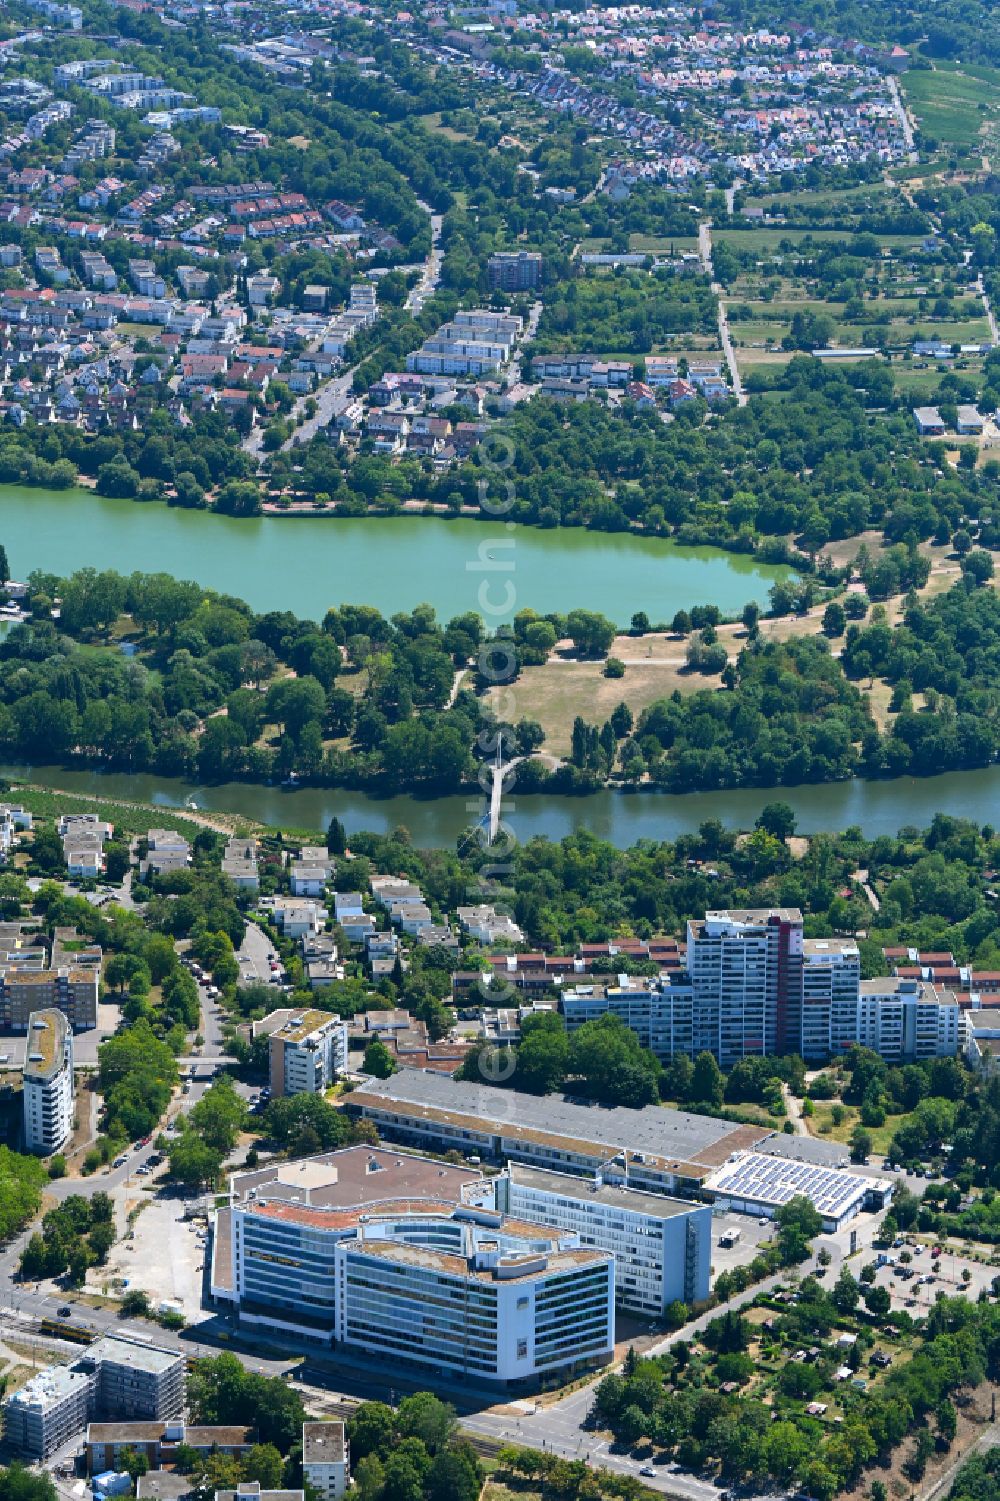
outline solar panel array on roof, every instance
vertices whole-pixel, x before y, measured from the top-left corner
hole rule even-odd
[[[806,1197],[823,1216],[838,1219],[850,1205],[865,1194],[870,1186],[869,1181],[858,1175],[812,1164],[791,1161],[759,1153],[745,1153],[712,1175],[705,1186],[710,1190],[736,1198],[779,1206],[799,1195]]]

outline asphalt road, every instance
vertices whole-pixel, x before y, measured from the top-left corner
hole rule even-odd
[[[313,393],[317,405],[315,414],[301,423],[282,445],[283,452],[307,442],[346,408],[353,394],[354,366],[333,378]],[[420,280],[407,296],[406,305],[410,312],[417,314],[439,285],[441,262],[440,239],[442,220],[441,215],[431,214],[432,249],[421,271]],[[292,407],[292,421],[300,416],[309,397],[300,397]],[[256,429],[248,437],[245,446],[250,447],[250,439],[259,433],[254,446],[255,451],[259,451],[262,438],[262,429]],[[428,204],[421,204],[426,210],[430,212]]]
[[[554,1404],[530,1410],[530,1403],[511,1403],[505,1408],[494,1408],[463,1418],[463,1426],[486,1438],[515,1442],[571,1458],[582,1458],[613,1471],[638,1477],[647,1461],[634,1459],[631,1454],[613,1452],[607,1434],[594,1431],[587,1425],[596,1387],[607,1371]],[[882,1215],[865,1215],[855,1220],[849,1229],[817,1238],[813,1256],[797,1270],[803,1275],[818,1270],[820,1252],[828,1252],[831,1261],[823,1275],[827,1286],[833,1285],[850,1250],[851,1229],[858,1231],[859,1254],[869,1250]],[[642,1477],[644,1483],[653,1489],[691,1501],[706,1501],[719,1495],[715,1482],[666,1465],[654,1466],[655,1475]],[[689,1340],[720,1314],[715,1308],[641,1352],[650,1356],[662,1353],[679,1340]],[[739,1308],[788,1277],[787,1271],[730,1298],[727,1307]]]
[[[202,985],[200,1031],[205,1040],[203,1047],[183,1062],[181,1073],[194,1069],[189,1092],[176,1094],[156,1135],[189,1111],[209,1087],[218,1064],[224,1060],[221,1013]],[[51,1316],[57,1307],[73,1301],[71,1296],[54,1295],[35,1284],[14,1282],[14,1277],[21,1253],[35,1227],[30,1226],[0,1249],[0,1315],[12,1308],[42,1317]],[[125,1161],[118,1167],[112,1166],[85,1178],[68,1177],[50,1182],[45,1189],[48,1199],[61,1201],[74,1194],[89,1196],[99,1191],[113,1194],[120,1189],[128,1192],[137,1169],[146,1164],[156,1150],[152,1140],[147,1146],[129,1146]],[[80,1311],[85,1321],[99,1327],[106,1325],[120,1327],[115,1313],[81,1307]]]
[[[271,941],[263,930],[255,922],[247,921],[243,941],[237,955],[241,984],[256,983],[276,983],[274,973],[271,969],[271,962],[278,959],[278,954]]]

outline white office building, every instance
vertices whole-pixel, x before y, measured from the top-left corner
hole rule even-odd
[[[212,1296],[236,1305],[241,1323],[288,1331],[321,1343],[351,1346],[381,1360],[446,1373],[480,1383],[517,1387],[554,1373],[564,1376],[605,1363],[613,1354],[615,1269],[612,1255],[583,1245],[577,1233],[511,1221],[492,1207],[479,1171],[361,1146],[240,1176],[233,1180],[233,1207],[217,1213]]]
[[[74,1117],[73,1039],[69,1022],[61,1010],[47,1009],[33,1012],[29,1020],[23,1076],[23,1114],[25,1150],[47,1156],[59,1152],[72,1133]]]
[[[497,1208],[512,1217],[576,1233],[582,1244],[610,1253],[614,1257],[616,1300],[621,1307],[658,1319],[675,1299],[691,1305],[707,1298],[710,1291],[712,1214],[707,1205],[695,1204],[512,1163],[494,1182]]]

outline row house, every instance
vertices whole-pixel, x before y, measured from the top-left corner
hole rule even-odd
[[[35,264],[38,274],[60,285],[70,280],[70,272],[61,259],[58,248],[39,246],[35,252]]]
[[[248,227],[249,237],[255,239],[275,238],[286,235],[291,236],[301,236],[311,230],[322,226],[322,216],[315,210],[307,210],[252,222]]]

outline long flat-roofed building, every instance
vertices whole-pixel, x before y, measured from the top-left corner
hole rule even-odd
[[[346,1097],[345,1108],[352,1114],[372,1121],[383,1138],[440,1151],[457,1150],[494,1162],[514,1161],[590,1178],[600,1175],[603,1182],[664,1194],[696,1188],[735,1151],[750,1148],[770,1134],[766,1129],[658,1107],[638,1110],[589,1106],[558,1095],[542,1096],[463,1081],[414,1069],[403,1069],[386,1080],[372,1079]]]
[[[54,1008],[64,1012],[74,1031],[91,1029],[97,1025],[99,981],[99,970],[74,964],[40,968],[19,963],[0,966],[0,1030],[26,1032],[30,1015],[37,1011]]]
[[[256,1442],[256,1430],[245,1426],[187,1425],[180,1418],[164,1421],[142,1421],[92,1422],[88,1424],[85,1439],[86,1468],[89,1475],[120,1469],[123,1452],[128,1450],[143,1456],[153,1470],[174,1462],[179,1447],[192,1449],[202,1455],[215,1452],[243,1459]]]
[[[800,1160],[782,1153],[744,1152],[738,1154],[706,1182],[705,1189],[716,1204],[744,1213],[771,1217],[794,1197],[806,1197],[821,1216],[825,1231],[836,1231],[868,1205],[880,1208],[891,1196],[892,1186],[888,1179],[873,1179],[819,1162]]]
[[[29,1019],[28,1036],[23,1074],[23,1116],[25,1147],[29,1152],[47,1155],[58,1153],[72,1132],[74,1115],[73,1041],[69,1023],[61,1011],[50,1009],[33,1013]]]
[[[583,1243],[611,1253],[615,1259],[616,1300],[621,1307],[658,1319],[674,1300],[692,1304],[708,1298],[710,1288],[712,1215],[709,1207],[513,1163],[494,1182],[497,1208],[519,1218],[578,1232]]]
[[[241,1323],[273,1328],[325,1343],[352,1346],[375,1358],[447,1372],[480,1383],[518,1387],[552,1373],[593,1368],[611,1358],[614,1336],[614,1261],[610,1254],[582,1244],[579,1234],[509,1218],[491,1206],[491,1193],[478,1171],[365,1146],[234,1177],[231,1208],[218,1212],[212,1283],[213,1296],[236,1305]]]

